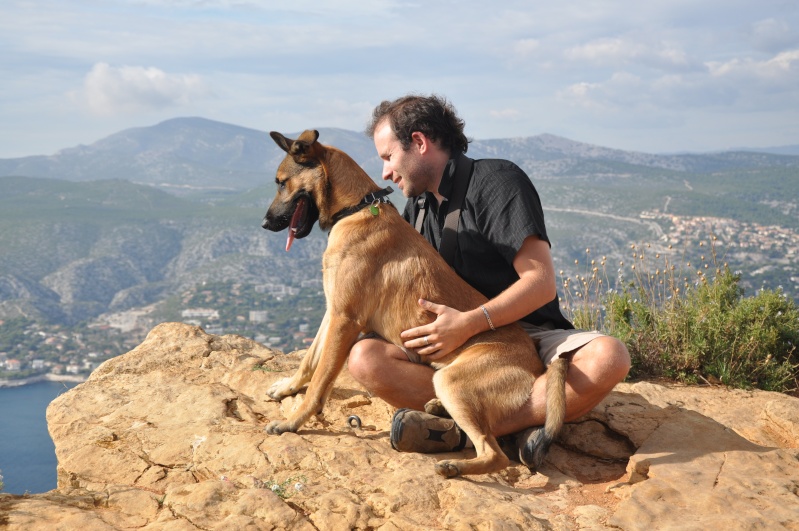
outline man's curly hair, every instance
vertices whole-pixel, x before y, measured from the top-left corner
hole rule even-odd
[[[409,150],[414,132],[420,132],[447,151],[453,156],[467,151],[469,140],[464,134],[465,123],[458,116],[454,106],[443,97],[436,95],[425,96],[415,95],[407,95],[392,101],[383,101],[373,111],[372,118],[365,131],[367,136],[373,137],[376,128],[387,119],[392,130],[400,142],[404,150]]]

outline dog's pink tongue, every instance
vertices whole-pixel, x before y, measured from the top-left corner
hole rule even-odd
[[[294,241],[297,230],[297,226],[299,222],[302,218],[304,214],[305,206],[305,199],[301,198],[298,202],[294,213],[290,222],[285,250],[288,252],[292,245]]]
[[[296,228],[289,228],[286,244],[285,250],[288,252],[292,245],[295,238]]]

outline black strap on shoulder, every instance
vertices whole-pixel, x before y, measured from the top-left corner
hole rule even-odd
[[[440,244],[439,248],[439,252],[448,264],[454,267],[454,261],[457,248],[457,231],[459,224],[462,207],[472,172],[473,160],[461,154],[457,163],[452,192],[452,197],[449,201],[448,211],[446,216]]]
[[[417,205],[419,206],[419,210],[417,214],[415,226],[415,230],[421,234],[422,228],[426,213],[427,203],[425,196],[420,196],[417,200]]]
[[[449,200],[448,211],[446,215],[439,248],[439,252],[448,264],[454,267],[454,260],[457,247],[457,231],[460,219],[460,214],[468,185],[472,175],[473,159],[461,154],[456,162],[456,169],[453,177],[452,196]],[[416,219],[415,228],[420,234],[426,213],[427,205],[424,196],[418,199],[419,210]]]

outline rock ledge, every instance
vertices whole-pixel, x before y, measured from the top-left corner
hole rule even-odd
[[[373,399],[344,372],[324,413],[298,433],[272,437],[262,431],[268,420],[284,416],[299,400],[294,397],[275,404],[264,395],[271,382],[296,368],[302,353],[282,354],[238,336],[213,336],[191,326],[167,322],[154,328],[140,347],[101,365],[87,381],[54,400],[46,413],[58,460],[58,489],[30,496],[0,495],[0,526],[10,530],[53,529],[113,530],[282,529],[526,529],[799,529],[799,399],[776,393],[635,383],[621,385],[588,416],[568,426],[537,475],[518,463],[497,474],[445,481],[432,471],[438,455],[401,454],[391,450],[387,437],[392,409],[381,400]],[[349,428],[347,418],[355,414],[361,419],[361,429]]]

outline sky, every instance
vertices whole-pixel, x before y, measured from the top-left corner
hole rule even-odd
[[[611,148],[652,153],[702,152],[799,144],[799,3],[795,0],[575,0],[562,2],[461,0],[299,0],[272,2],[237,0],[1,0],[0,5],[0,158],[55,154],[62,149],[91,143],[127,128],[150,126],[174,117],[198,116],[264,131],[295,132],[310,128],[331,127],[362,131],[377,103],[411,93],[442,95],[452,102],[465,122],[467,136],[480,140],[531,136],[546,133]]]

